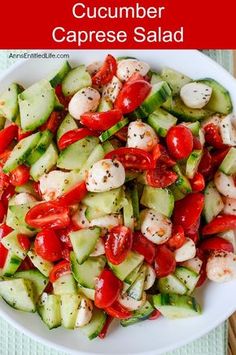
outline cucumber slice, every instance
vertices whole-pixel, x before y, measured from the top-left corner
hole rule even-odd
[[[76,256],[74,252],[71,252],[70,255],[71,266],[72,272],[74,277],[80,285],[87,288],[94,289],[95,285],[96,278],[98,277],[104,268],[106,263],[106,261],[105,257],[101,256],[97,257],[89,257],[83,264],[79,265],[77,261]]]
[[[89,323],[81,328],[82,332],[91,340],[97,337],[100,333],[106,321],[106,315],[103,311],[96,308],[94,308],[92,317]]]
[[[126,170],[125,173],[125,182],[128,182],[133,180],[139,177],[140,173],[135,171],[130,170]]]
[[[74,329],[76,321],[78,310],[80,304],[81,298],[79,295],[75,294],[62,294],[61,297],[61,310],[60,308],[61,314],[61,323],[64,328],[69,329]]]
[[[148,301],[146,301],[142,307],[137,310],[134,311],[132,317],[128,319],[122,320],[120,322],[121,326],[126,327],[128,326],[144,320],[148,319],[154,310],[154,309],[150,302]]]
[[[86,69],[85,65],[81,65],[77,67],[68,72],[66,76],[64,78],[62,82],[62,91],[65,96],[70,96],[74,94],[81,89],[85,87],[88,87],[92,85],[92,82],[90,74],[86,71]]]
[[[178,178],[174,184],[171,186],[176,186],[180,191],[181,193],[185,195],[191,192],[192,190],[191,185],[189,181],[186,176],[183,175],[181,170],[179,166],[177,165],[176,164],[173,168],[174,171],[178,174]]]
[[[87,137],[85,138],[80,140],[70,145],[61,152],[58,159],[57,163],[57,167],[63,169],[71,170],[76,169],[81,169],[83,165],[84,165],[92,151],[99,142],[98,138],[96,137]]]
[[[57,131],[57,143],[61,137],[67,132],[71,130],[77,129],[78,127],[75,121],[72,116],[68,113],[64,119],[61,123]]]
[[[31,181],[29,181],[23,185],[17,186],[15,188],[15,192],[18,193],[28,193],[37,198],[38,196],[33,186],[33,182]]]
[[[34,298],[37,302],[37,300],[43,292],[47,285],[49,280],[48,279],[47,277],[46,277],[37,270],[33,269],[31,270],[19,271],[14,274],[14,278],[19,278],[27,280],[29,280],[32,282],[34,291]]]
[[[150,81],[151,85],[152,85],[156,84],[162,81],[163,81],[163,80],[160,74],[156,73],[157,72],[152,72],[151,75],[151,83]]]
[[[60,300],[60,296],[44,293],[43,293],[38,304],[37,309],[38,313],[40,316],[42,320],[47,326],[50,329],[56,328],[60,326],[61,324]]]
[[[28,280],[22,279],[15,279],[13,280],[1,281],[0,284],[0,295],[6,303],[7,303],[12,307],[18,310],[24,311],[27,312],[35,312],[36,308],[34,300],[34,292],[32,282]]]
[[[55,95],[54,110],[55,111],[62,111],[64,109],[64,105],[60,103],[60,102],[56,94]]]
[[[49,82],[46,80],[42,80],[30,87],[18,95],[19,106],[20,112],[21,126],[23,131],[33,131],[37,128],[44,124],[47,120],[54,108],[55,100],[55,93]]]
[[[141,268],[142,264],[140,264],[125,278],[124,282],[128,284],[128,288],[134,283],[137,278],[139,274],[139,272]]]
[[[97,111],[100,112],[106,112],[112,110],[113,106],[111,102],[112,101],[110,101],[106,98],[104,98],[102,97],[99,104]]]
[[[202,157],[203,151],[201,150],[193,150],[187,160],[186,165],[186,176],[190,179],[192,179],[196,173]]]
[[[189,108],[185,105],[184,104],[180,98],[181,97],[175,97],[174,99],[166,101],[166,102],[162,104],[162,107],[167,111],[178,118],[184,121],[188,121],[193,122],[198,121],[210,116],[212,113],[206,109],[195,109]]]
[[[80,285],[78,285],[80,293],[89,299],[94,301],[95,297],[95,290],[93,289],[87,288]]]
[[[219,113],[227,115],[228,114],[232,112],[233,108],[232,102],[231,99],[230,94],[223,86],[213,79],[207,78],[205,79],[198,80],[198,82],[205,84],[211,87],[212,89],[212,93],[211,98],[209,102],[206,106],[206,109],[210,110],[210,111]]]
[[[18,233],[15,231],[13,231],[6,236],[7,237],[2,238],[1,243],[4,247],[10,251],[10,252],[18,257],[23,260],[26,257],[27,253],[21,246],[18,240]]]
[[[200,275],[193,271],[185,267],[181,266],[177,266],[174,274],[187,288],[188,289],[187,294],[190,295],[194,290],[199,279]]]
[[[157,295],[153,295],[153,303],[155,308],[159,310],[162,315],[167,318],[172,319],[185,318],[194,316],[202,314],[201,313],[201,309],[199,305],[193,297],[181,295],[173,294],[170,295],[166,294],[161,294]]]
[[[105,155],[114,150],[114,148],[111,142],[109,141],[105,141],[102,145]]]
[[[173,69],[168,68],[164,68],[161,73],[162,80],[164,80],[168,83],[172,90],[173,95],[179,94],[181,88],[192,81],[192,79],[182,73],[179,72]]]
[[[196,122],[184,122],[183,125],[190,129],[193,135],[195,136],[199,136],[199,132],[201,127],[201,125],[199,121],[194,121]]]
[[[140,268],[138,277],[128,290],[127,293],[128,295],[136,300],[141,300],[143,295],[145,279],[146,277],[147,269],[146,265],[142,265],[142,267]]]
[[[172,192],[167,189],[156,188],[154,187],[148,186],[144,186],[143,193],[141,199],[141,204],[148,208],[153,209],[168,217],[171,217],[173,211],[174,205],[174,197],[172,193]]]
[[[177,118],[172,115],[163,109],[161,108],[157,108],[148,118],[147,123],[155,130],[158,135],[162,137],[166,137],[168,130],[172,127],[177,124]]]
[[[26,161],[28,165],[33,165],[36,161],[40,159],[41,157],[46,151],[52,141],[53,137],[52,131],[46,130],[44,131],[43,131],[39,140],[36,146],[27,158]]]
[[[57,85],[61,83],[64,78],[71,69],[71,67],[68,61],[64,61],[61,65],[59,69],[53,74],[49,77],[49,81],[51,85],[51,86],[55,88]]]
[[[179,188],[173,184],[174,185],[172,185],[169,187],[171,192],[172,192],[173,196],[174,196],[174,200],[177,201],[183,199],[186,195],[187,194],[183,194]]]
[[[135,223],[134,218],[134,214],[132,202],[131,198],[129,193],[127,191],[126,196],[126,198],[123,209],[123,215],[124,225],[129,228],[133,231],[134,231],[134,225]]]
[[[125,260],[121,263],[117,265],[115,265],[108,261],[108,263],[110,267],[114,273],[121,281],[125,280],[128,275],[139,265],[143,262],[144,258],[141,254],[136,253],[132,251],[129,251],[127,256]]]
[[[82,229],[78,231],[72,232],[69,235],[72,246],[76,256],[76,258],[79,264],[82,264],[89,256],[93,251],[95,247],[99,237],[101,233],[101,229],[97,227],[95,227],[91,229]]]
[[[44,154],[31,166],[30,170],[30,174],[32,178],[36,181],[38,181],[42,175],[48,172],[55,166],[57,161],[58,155],[56,147],[53,142],[51,143]]]
[[[134,229],[136,230],[140,230],[140,215],[139,204],[139,200],[138,187],[136,183],[132,183],[132,181],[130,185],[128,192],[129,191],[132,203],[133,208],[134,224]]]
[[[78,293],[76,283],[71,273],[67,274],[65,274],[61,276],[54,282],[53,283],[53,293],[60,296],[66,294],[68,294],[73,295]]]
[[[5,261],[4,266],[2,270],[2,275],[8,277],[13,276],[17,270],[20,265],[22,261],[19,257],[10,252],[8,252],[7,257]]]
[[[19,112],[18,98],[18,94],[22,91],[22,87],[15,83],[11,83],[8,87],[0,96],[0,115],[9,120],[13,122],[17,120]]]
[[[44,276],[48,277],[50,273],[53,268],[54,264],[50,262],[43,259],[38,255],[33,251],[35,250],[32,250],[28,251],[28,256],[33,264]]]
[[[105,142],[107,140],[111,137],[121,129],[126,126],[129,122],[129,120],[128,118],[124,118],[124,119],[120,121],[107,130],[102,133],[99,137],[99,138],[101,142]]]
[[[175,294],[184,295],[186,294],[188,290],[184,283],[183,283],[174,275],[168,275],[168,276],[161,278],[158,281],[158,287],[159,291],[163,294]]]
[[[87,207],[85,212],[85,216],[88,220],[90,222],[94,219],[96,219],[102,217],[106,215],[106,213],[103,213],[105,212],[99,210],[92,207]]]
[[[28,225],[25,221],[25,217],[27,213],[31,208],[37,204],[38,203],[27,203],[29,204],[15,205],[9,205],[7,215],[7,225],[14,229],[19,233],[26,234],[24,235],[32,236],[36,234],[37,232],[38,231]]]
[[[8,173],[15,169],[20,165],[24,163],[31,152],[37,144],[41,136],[41,135],[38,131],[37,133],[30,135],[30,136],[23,139],[15,146],[10,155],[8,159],[3,167],[3,172]]]
[[[214,184],[212,180],[211,182],[208,183],[204,192],[205,197],[204,200],[204,206],[203,213],[205,217],[207,223],[208,223],[212,220],[223,210],[224,206],[220,193],[219,193]]]
[[[236,148],[232,147],[231,147],[221,164],[219,168],[219,170],[228,175],[231,175],[236,173]]]
[[[124,192],[122,188],[118,188],[113,190],[99,193],[88,193],[84,199],[83,199],[82,203],[89,207],[96,209],[107,214],[118,212],[121,207],[121,203],[123,200],[124,196]]]

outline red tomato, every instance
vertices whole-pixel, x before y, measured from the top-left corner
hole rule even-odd
[[[65,148],[74,143],[88,136],[94,136],[94,132],[93,132],[86,128],[77,128],[79,129],[74,129],[69,131],[62,135],[62,136],[59,140],[58,144],[58,148],[61,150],[65,149]]]
[[[155,264],[155,268],[156,276],[159,278],[167,276],[175,271],[176,265],[176,263],[174,255],[172,251],[165,245],[158,245],[156,251]]]
[[[59,230],[57,230],[57,233],[60,238],[61,242],[65,244],[68,248],[72,248],[72,245],[69,236],[70,233],[74,231],[77,231],[81,228],[78,228],[75,224],[71,223],[67,228]]]
[[[199,248],[204,252],[208,253],[212,251],[220,251],[233,252],[234,250],[232,243],[231,243],[227,240],[224,239],[220,237],[212,237],[204,240],[199,244]]]
[[[200,215],[199,218],[195,221],[196,222],[189,227],[190,228],[185,229],[185,232],[186,236],[190,237],[191,239],[191,235],[193,235],[199,231],[200,221]]]
[[[136,72],[135,73],[130,76],[130,77],[126,82],[126,84],[132,82],[132,81],[143,80],[147,81],[140,73]]]
[[[32,186],[33,186],[34,191],[40,200],[41,198],[42,200],[42,196],[40,188],[40,183],[38,182],[33,182]]]
[[[231,147],[229,147],[219,150],[211,152],[212,162],[212,164],[215,170],[219,169],[218,168],[221,164],[228,152],[230,148]]]
[[[122,119],[122,113],[119,109],[114,109],[109,111],[103,112],[91,112],[85,113],[81,115],[80,122],[88,128],[95,131],[103,131],[108,129],[117,123]]]
[[[154,148],[152,152],[153,158],[156,164],[162,163],[166,165],[168,167],[172,167],[177,164],[176,163],[173,159],[172,159],[164,146],[160,144],[157,144],[155,148]]]
[[[120,141],[125,142],[127,141],[128,131],[128,126],[126,126],[122,128],[116,133],[115,134],[115,135]]]
[[[118,225],[112,228],[109,233],[105,243],[105,248],[106,256],[109,261],[115,265],[117,265],[124,261],[130,249],[131,249],[133,238],[131,230],[127,227]]]
[[[35,267],[31,260],[27,255],[26,257],[21,263],[17,271],[23,271],[35,269]]]
[[[161,314],[158,310],[154,310],[148,318],[150,320],[154,320],[158,319],[161,315]]]
[[[213,219],[213,220],[203,227],[202,232],[202,234],[203,236],[208,235],[215,234],[226,231],[231,229],[235,229],[236,227],[236,216],[234,215],[218,215],[218,216]]]
[[[3,203],[0,201],[0,223],[2,223],[6,214],[7,210]]]
[[[197,232],[193,232],[195,233],[186,233],[186,236],[193,240],[194,243],[197,244],[199,240],[199,233]]]
[[[69,208],[65,206],[61,206],[57,201],[49,201],[47,202],[43,202],[37,205],[30,209],[25,218],[26,223],[35,228],[44,228],[63,229],[70,225]]]
[[[147,184],[150,186],[159,188],[163,188],[167,187],[171,185],[178,179],[178,175],[169,168],[168,167],[164,162],[163,164],[160,160],[160,162],[157,162],[157,164],[156,168],[151,170],[147,170],[146,175]]]
[[[8,175],[4,174],[0,165],[0,199],[8,187],[9,185],[10,184]]]
[[[146,238],[143,236],[141,232],[135,232],[133,237],[133,241],[132,250],[133,250],[140,254],[144,256],[145,261],[150,264],[152,264],[155,258],[156,249],[154,244]]]
[[[3,268],[8,254],[8,249],[6,249],[0,242],[0,268]]]
[[[18,142],[23,139],[29,136],[33,133],[32,131],[22,132],[19,126],[18,129]]]
[[[206,143],[211,146],[218,149],[225,147],[225,146],[222,140],[218,126],[212,123],[210,123],[205,126],[204,127],[204,134]]]
[[[210,176],[212,172],[212,159],[211,155],[208,150],[208,149],[205,148],[203,151],[203,154],[200,163],[198,167],[198,170],[205,178]]]
[[[40,131],[48,130],[54,134],[57,130],[61,122],[61,120],[62,118],[60,113],[58,112],[53,111],[49,117],[45,124],[44,124],[40,127]]]
[[[185,231],[188,231],[191,227],[195,225],[199,219],[200,216],[204,206],[204,195],[200,193],[193,193],[195,194],[190,194],[188,195],[183,199],[175,202],[175,206],[174,211],[173,220],[176,225],[182,225]]]
[[[104,269],[98,278],[97,278],[95,286],[95,305],[99,308],[106,308],[112,305],[117,299],[119,295],[122,288],[123,284],[110,270],[106,269]]]
[[[120,109],[124,115],[133,111],[141,105],[146,98],[150,92],[152,87],[147,81],[143,80],[137,80],[135,81],[127,82],[123,87],[120,92],[115,102],[115,108]]]
[[[58,99],[61,104],[66,108],[68,107],[69,102],[71,98],[70,96],[64,96],[63,91],[62,93],[62,88],[61,84],[58,84],[55,88],[55,92]]]
[[[193,149],[193,136],[190,130],[186,127],[182,125],[178,125],[173,127],[168,130],[166,138],[167,147],[171,154],[175,159],[183,159],[188,157],[192,151]]]
[[[112,305],[106,308],[105,309],[106,313],[107,313],[114,318],[121,319],[127,319],[131,317],[132,317],[132,312],[127,309],[121,305],[118,301],[115,301]]]
[[[62,252],[63,246],[60,240],[60,239],[54,231],[49,229],[44,229],[39,233],[38,233],[35,239],[34,244],[35,251],[39,256],[48,261],[53,261],[51,262],[57,261],[62,258]]]
[[[50,273],[49,278],[50,282],[53,283],[59,278],[62,276],[62,275],[71,273],[71,271],[70,262],[66,260],[62,260],[54,266]]]
[[[60,197],[57,199],[58,203],[62,206],[69,206],[75,204],[77,204],[86,196],[87,192],[86,183],[83,181],[82,181],[77,184],[77,185]]]
[[[4,223],[0,225],[0,240],[6,236],[11,232],[14,230],[6,224]]]
[[[202,149],[202,145],[199,139],[195,136],[193,136],[193,149],[196,150],[201,150]]]
[[[108,159],[112,159],[120,161],[125,168],[128,169],[133,169],[142,170],[153,169],[154,165],[154,161],[152,155],[139,148],[133,148],[124,147],[113,150],[107,154],[106,154],[105,158]]]
[[[196,173],[192,179],[190,181],[193,192],[199,192],[203,190],[204,190],[205,186],[205,182],[204,178],[202,174],[198,172],[196,172]]]
[[[110,82],[115,74],[116,74],[117,67],[117,63],[115,58],[112,55],[108,54],[106,58],[104,63],[97,73],[92,77],[92,84],[96,86],[102,86]]]
[[[13,185],[9,185],[2,194],[1,200],[3,204],[6,208],[8,207],[8,203],[11,198],[12,198],[15,193],[15,187]]]
[[[174,250],[178,249],[183,246],[184,242],[185,244],[186,239],[183,227],[180,225],[173,225],[172,234],[171,238],[167,241],[167,244],[169,248]]]
[[[30,238],[23,234],[18,234],[17,237],[19,243],[24,251],[28,251],[30,248],[31,243],[29,239]]]
[[[72,248],[64,247],[64,246],[63,244],[62,257],[62,258],[68,261],[70,261],[70,254],[73,249]]]
[[[18,129],[17,125],[13,124],[12,124],[7,127],[1,130],[0,133],[0,154],[2,154],[8,147],[12,141],[16,138],[17,138],[18,133]]]
[[[10,173],[10,183],[14,186],[20,186],[25,184],[29,180],[30,176],[29,169],[28,167],[24,165],[20,165],[14,170]]]
[[[109,316],[107,316],[106,321],[101,331],[98,336],[99,336],[100,339],[104,339],[106,337],[108,330],[109,327],[113,319],[113,317]]]

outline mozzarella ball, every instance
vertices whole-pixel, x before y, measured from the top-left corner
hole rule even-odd
[[[158,212],[152,209],[146,209],[141,212],[141,231],[144,236],[151,241],[156,244],[162,244],[166,242],[171,236],[172,228],[172,224],[170,220],[165,216]]]
[[[144,290],[146,290],[150,289],[153,285],[156,279],[156,275],[155,271],[151,266],[147,264],[147,270],[145,278],[144,286]]]
[[[14,203],[12,204],[17,205],[26,204],[30,203],[35,202],[37,201],[35,197],[29,193],[25,192],[21,192],[23,193],[20,193],[14,196],[13,199]]]
[[[88,228],[90,227],[90,223],[86,217],[85,214],[87,207],[88,206],[80,205],[78,209],[72,217],[72,220],[74,224],[80,228]]]
[[[121,90],[123,85],[122,84],[120,80],[115,76],[113,76],[112,81],[107,84],[103,87],[102,96],[103,98],[112,102],[113,103],[114,103],[116,99],[119,94],[120,90]]]
[[[176,262],[181,262],[194,258],[196,254],[196,248],[195,244],[192,239],[188,238],[186,238],[186,240],[182,247],[181,247],[174,252]]]
[[[92,167],[88,172],[87,176],[86,181],[87,190],[91,192],[102,192],[111,190],[119,187],[123,185],[125,181],[125,170],[122,164],[118,161],[110,159],[104,159],[95,163]]]
[[[82,327],[89,323],[92,317],[93,306],[93,302],[90,300],[86,298],[82,298],[78,311],[76,321],[75,327]]]
[[[187,260],[180,264],[183,266],[197,273],[198,274],[199,274],[203,263],[198,257],[194,257],[194,258]]]
[[[68,109],[71,116],[77,120],[80,120],[80,116],[85,113],[90,112],[95,112],[99,104],[100,99],[100,95],[98,91],[93,88],[89,87],[85,87],[87,88],[80,89],[72,98],[69,103]]]
[[[223,213],[225,214],[232,215],[236,215],[236,199],[231,198],[227,197],[226,197],[224,205]]]
[[[65,185],[66,180],[68,179],[69,173],[64,172],[59,170],[54,170],[42,176],[39,181],[39,186],[43,199],[47,201],[56,199],[57,198],[63,194],[63,189]]]
[[[146,294],[144,291],[141,300],[137,300],[129,296],[125,293],[125,294],[120,295],[118,299],[119,303],[127,309],[131,311],[137,310],[138,309],[143,306],[146,300]]]
[[[138,73],[143,76],[145,76],[148,72],[150,68],[150,67],[147,63],[133,59],[125,59],[118,62],[117,71],[117,76],[121,81],[125,81],[129,79],[134,73]]]
[[[194,83],[189,83],[185,85],[181,88],[180,95],[180,96],[184,103],[187,107],[192,108],[200,109],[207,105],[211,97],[212,92],[212,88],[202,83],[192,82]]]
[[[138,121],[131,122],[128,127],[127,147],[128,146],[129,147],[142,149],[148,152],[153,150],[153,149],[157,144],[159,140],[155,132],[152,127],[145,123],[141,121],[137,120]]]
[[[212,254],[208,259],[206,267],[207,277],[211,280],[215,282],[226,282],[231,280],[236,279],[236,255],[230,252],[219,251]]]
[[[95,61],[97,62],[94,62],[90,64],[86,67],[86,71],[92,76],[93,76],[98,72],[101,67],[103,63],[99,61]]]

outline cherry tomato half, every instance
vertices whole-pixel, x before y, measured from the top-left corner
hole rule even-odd
[[[167,242],[168,247],[173,250],[175,250],[181,247],[182,247],[186,240],[186,239],[183,227],[180,225],[173,225],[172,231],[172,235],[170,239]]]
[[[119,140],[123,142],[127,142],[128,130],[128,126],[126,126],[122,128],[116,133],[115,134],[115,135]]]
[[[212,157],[209,151],[205,148],[203,151],[203,154],[200,163],[198,167],[198,171],[206,178],[208,178],[212,173],[212,166],[213,168],[212,161]]]
[[[146,176],[147,184],[150,186],[159,188],[163,188],[167,187],[171,185],[178,179],[178,175],[174,172],[164,163],[160,161],[161,162],[157,162],[157,165],[155,169],[149,170],[146,171]]]
[[[7,210],[3,203],[0,201],[0,223],[2,223],[6,214]]]
[[[158,319],[161,315],[161,314],[158,310],[154,310],[148,318],[150,320],[154,320]]]
[[[219,129],[217,125],[212,123],[210,123],[205,126],[204,127],[204,132],[205,140],[208,145],[218,149],[225,147],[221,136],[220,133]]]
[[[115,301],[112,305],[106,308],[105,309],[105,310],[108,314],[114,318],[121,319],[127,319],[131,317],[132,316],[132,312],[128,310],[124,307],[117,301]]]
[[[213,219],[213,220],[203,227],[202,232],[202,234],[203,236],[208,235],[220,233],[231,229],[235,229],[236,227],[236,216],[234,215],[218,215],[218,216]]]
[[[132,82],[129,81],[124,85],[119,94],[115,102],[115,108],[120,109],[124,115],[133,111],[141,105],[146,98],[150,92],[152,87],[147,81],[143,80],[130,81]]]
[[[159,278],[167,276],[175,271],[176,265],[175,257],[172,251],[165,245],[158,245],[156,251],[155,264],[155,268],[156,276]]]
[[[104,62],[104,63],[97,73],[92,77],[92,81],[93,85],[98,86],[102,86],[110,82],[115,74],[116,74],[117,67],[117,63],[115,58],[112,55],[108,54]]]
[[[29,180],[30,176],[29,169],[28,167],[24,165],[20,165],[14,170],[10,173],[10,183],[14,186],[20,186],[25,184]]]
[[[82,181],[77,184],[77,185],[60,197],[57,200],[60,205],[66,206],[70,206],[76,203],[77,204],[86,196],[87,192],[86,183],[83,181]]]
[[[95,286],[95,305],[99,308],[106,308],[111,306],[117,299],[119,295],[123,285],[121,281],[109,270],[108,269],[104,269],[98,278],[97,278]]]
[[[7,175],[4,173],[3,172],[1,166],[0,169],[0,199],[5,192],[9,185],[10,184],[8,175]]]
[[[92,130],[97,131],[103,131],[108,129],[117,123],[122,119],[122,112],[117,109],[116,109],[104,112],[89,112],[82,115],[81,116],[80,121],[83,125]]]
[[[31,243],[29,237],[23,234],[18,234],[17,237],[19,243],[24,251],[28,251],[30,248]]]
[[[70,239],[69,234],[74,231],[77,231],[81,228],[78,228],[75,224],[71,223],[67,228],[59,230],[57,230],[57,234],[59,237],[62,243],[66,245],[68,249],[72,248],[72,245]]]
[[[179,225],[183,227],[185,231],[187,231],[198,221],[204,206],[204,195],[200,193],[193,193],[195,194],[190,194],[185,197],[185,198],[175,202],[175,205],[173,217],[174,224]]]
[[[8,249],[6,249],[0,242],[0,268],[3,268],[8,254]]]
[[[131,249],[133,238],[131,230],[127,227],[118,225],[112,228],[109,233],[105,243],[105,250],[107,259],[112,263],[112,264],[117,265],[124,261],[130,249]]]
[[[133,250],[140,254],[144,256],[145,261],[150,264],[152,264],[155,258],[156,249],[154,244],[146,238],[143,236],[141,232],[135,232],[133,237],[133,241],[132,250]]]
[[[54,134],[57,130],[61,122],[62,118],[60,113],[58,112],[53,111],[46,122],[46,123],[41,126],[40,129],[42,131],[48,130]]]
[[[120,161],[125,168],[128,169],[145,170],[154,168],[154,161],[152,155],[147,152],[143,150],[138,148],[133,148],[123,147],[114,150],[105,155],[106,160],[107,159],[112,159]]]
[[[62,256],[63,245],[56,233],[52,230],[48,229],[44,229],[39,233],[38,233],[35,239],[34,244],[35,251],[37,255],[38,255],[45,260],[54,262],[59,260],[63,257]]]
[[[234,248],[232,244],[227,240],[220,237],[212,237],[204,240],[199,244],[199,248],[204,252],[206,252],[208,253],[212,251],[220,251],[233,252],[234,250]]]
[[[12,141],[16,138],[17,138],[18,132],[18,126],[14,124],[12,124],[0,131],[0,154],[2,154],[8,147]]]
[[[168,149],[172,156],[176,159],[183,159],[188,157],[192,151],[193,147],[193,136],[190,130],[186,127],[182,125],[178,125],[170,128],[167,133],[166,140],[167,145]]]
[[[4,223],[0,225],[0,240],[6,236],[14,230],[6,224]]]
[[[190,182],[192,189],[193,192],[199,192],[204,190],[205,186],[205,180],[202,174],[198,172],[196,172],[196,173],[192,179],[191,178]]]
[[[29,257],[27,255],[26,257],[21,263],[17,271],[22,271],[31,270],[36,268]]]
[[[47,202],[43,202],[31,208],[26,215],[25,219],[26,223],[35,228],[44,228],[63,229],[70,225],[69,208],[65,206],[61,206],[57,201],[49,201]]]
[[[79,129],[74,129],[69,131],[62,135],[58,142],[58,148],[61,150],[65,149],[65,148],[74,143],[88,136],[93,136],[94,134],[93,132],[86,128],[77,128]]]
[[[50,282],[53,283],[59,278],[63,275],[66,274],[70,274],[71,272],[70,262],[66,260],[62,260],[54,266],[50,273],[49,278]]]
[[[2,194],[1,200],[3,204],[7,209],[9,201],[12,198],[15,193],[15,188],[14,186],[10,184],[5,190]]]
[[[18,142],[25,138],[29,136],[33,133],[32,131],[22,132],[22,131],[19,126],[18,131],[18,137],[17,135]]]

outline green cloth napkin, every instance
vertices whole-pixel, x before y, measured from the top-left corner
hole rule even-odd
[[[41,344],[22,334],[5,321],[0,318],[0,355],[70,355],[52,349]],[[225,322],[203,337],[191,343],[165,355],[225,355],[227,352],[227,322]],[[226,50],[208,50],[204,52],[223,66],[229,71],[233,73],[233,60],[232,51]],[[9,58],[9,51],[0,51],[0,74],[16,60]],[[18,50],[13,53],[20,53]]]

